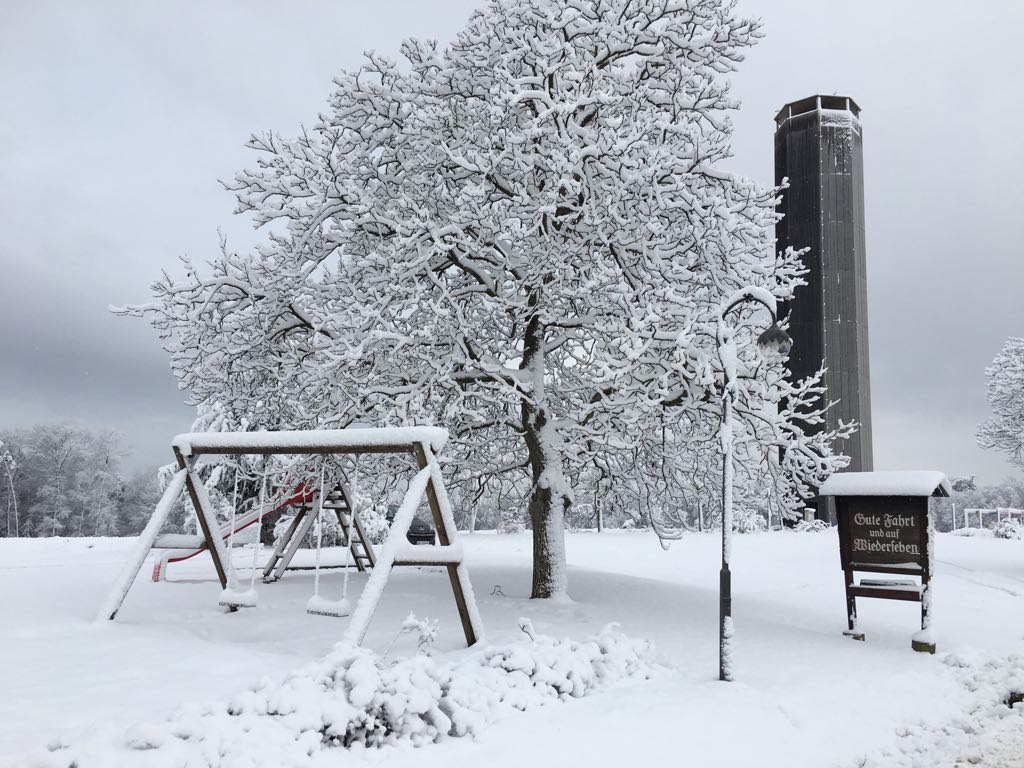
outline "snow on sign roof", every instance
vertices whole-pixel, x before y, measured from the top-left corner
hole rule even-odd
[[[442,449],[448,438],[447,430],[439,427],[413,426],[414,427],[359,428],[316,430],[189,433],[176,435],[171,444],[185,456],[214,453],[276,453],[361,452],[391,452],[397,449],[410,450],[415,443],[427,443],[435,453]]]
[[[831,475],[819,489],[819,496],[950,496],[951,486],[945,474],[939,471],[877,471],[875,472],[842,472]]]

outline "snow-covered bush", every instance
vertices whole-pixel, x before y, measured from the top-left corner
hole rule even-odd
[[[630,515],[624,517],[620,526],[622,530],[642,530],[646,531],[651,529],[651,515]]]
[[[400,633],[417,635],[417,652],[430,656],[432,645],[436,640],[438,628],[438,621],[427,618],[420,619],[411,611],[401,626]]]
[[[382,504],[370,504],[360,508],[359,516],[368,539],[373,544],[381,544],[387,539],[390,528],[386,512],[386,506]]]
[[[366,648],[338,648],[325,659],[289,677],[283,684],[265,684],[238,697],[228,707],[229,714],[289,718],[303,706],[328,705],[321,712],[319,733],[325,746],[361,744],[374,747],[405,740],[419,746],[449,736],[473,735],[498,716],[556,700],[581,697],[608,683],[627,677],[649,677],[651,670],[652,646],[629,639],[611,625],[589,641],[581,642],[538,636],[534,641],[487,648],[454,664],[439,664],[421,654],[388,666]],[[301,720],[314,721],[308,711]]]
[[[279,516],[273,527],[273,535],[275,544],[276,546],[286,534],[289,527],[294,519],[294,514],[284,514]]]
[[[758,510],[751,507],[739,506],[733,512],[733,530],[738,533],[752,533],[766,530],[767,526],[766,518]]]
[[[999,522],[993,529],[993,534],[996,538],[1009,539],[1024,539],[1024,525],[1019,521],[1008,518]]]
[[[588,695],[624,679],[649,679],[655,670],[652,645],[628,638],[612,624],[585,642],[539,636],[524,641],[485,648],[453,662],[441,663],[421,653],[389,664],[366,648],[338,646],[332,653],[278,681],[265,680],[226,704],[183,707],[165,723],[134,728],[113,747],[98,736],[79,744],[54,744],[42,765],[85,767],[119,765],[260,766],[307,765],[316,753],[356,745],[375,748],[393,744],[425,745],[447,738],[479,734],[491,722],[514,712]]]
[[[344,539],[344,534],[337,518],[332,514],[324,514],[318,516],[309,529],[304,539],[304,545],[311,548],[316,546],[319,528],[322,527],[321,540],[322,546],[327,547],[340,545]],[[286,534],[295,516],[294,514],[282,514],[274,524],[273,533],[275,544]]]
[[[810,520],[800,520],[792,529],[798,532],[818,533],[830,530],[829,523],[819,519],[812,519]]]
[[[501,526],[500,530],[502,533],[515,534],[525,532],[525,524],[518,510],[511,508],[506,508],[502,511],[501,520]]]

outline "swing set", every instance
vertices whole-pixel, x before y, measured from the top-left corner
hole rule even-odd
[[[162,566],[208,550],[222,588],[219,603],[231,611],[257,605],[255,582],[260,547],[259,533],[264,517],[293,504],[300,505],[283,536],[279,538],[261,574],[264,584],[280,580],[314,523],[316,543],[314,591],[307,604],[307,613],[335,617],[352,616],[341,641],[357,646],[363,639],[394,566],[442,566],[446,567],[468,646],[482,639],[483,632],[445,486],[436,456],[447,440],[447,430],[431,427],[261,432],[188,433],[178,436],[171,442],[178,468],[138,539],[119,578],[101,608],[96,619],[114,620],[151,550],[174,549],[173,557],[165,555],[154,569],[154,581]],[[234,478],[231,521],[225,530],[219,526],[205,487],[197,473],[198,458],[205,455],[358,455],[365,454],[413,454],[419,470],[410,480],[403,501],[391,525],[388,539],[377,554],[370,544],[346,482],[336,482],[328,489],[323,465],[316,487],[305,478],[283,502],[267,501],[267,459],[264,463],[257,507],[238,516],[238,469]],[[340,527],[345,554],[343,593],[334,601],[319,594],[324,521],[333,513]],[[203,536],[159,534],[182,490],[187,491]],[[238,530],[256,524],[248,586],[242,589],[229,555]],[[424,495],[431,511],[439,544],[413,546],[406,539],[409,528]],[[371,573],[354,609],[348,599],[349,561],[359,570]]]

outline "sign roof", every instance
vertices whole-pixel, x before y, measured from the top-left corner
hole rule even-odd
[[[910,471],[843,472],[832,474],[819,489],[819,496],[950,496],[951,486],[945,474],[939,471],[914,470]]]

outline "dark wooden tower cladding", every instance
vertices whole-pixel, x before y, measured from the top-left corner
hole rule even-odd
[[[789,363],[795,380],[814,374],[824,362],[827,399],[839,402],[828,412],[825,427],[835,428],[839,421],[858,421],[861,429],[849,440],[835,446],[837,452],[850,456],[849,472],[873,470],[866,278],[862,134],[858,106],[850,97],[814,96],[785,105],[776,117],[775,148],[775,176],[777,185],[788,178],[789,188],[783,191],[779,210],[784,216],[776,226],[777,247],[809,248],[803,259],[808,269],[806,286],[800,286],[784,310],[789,312],[790,333],[794,341]]]

